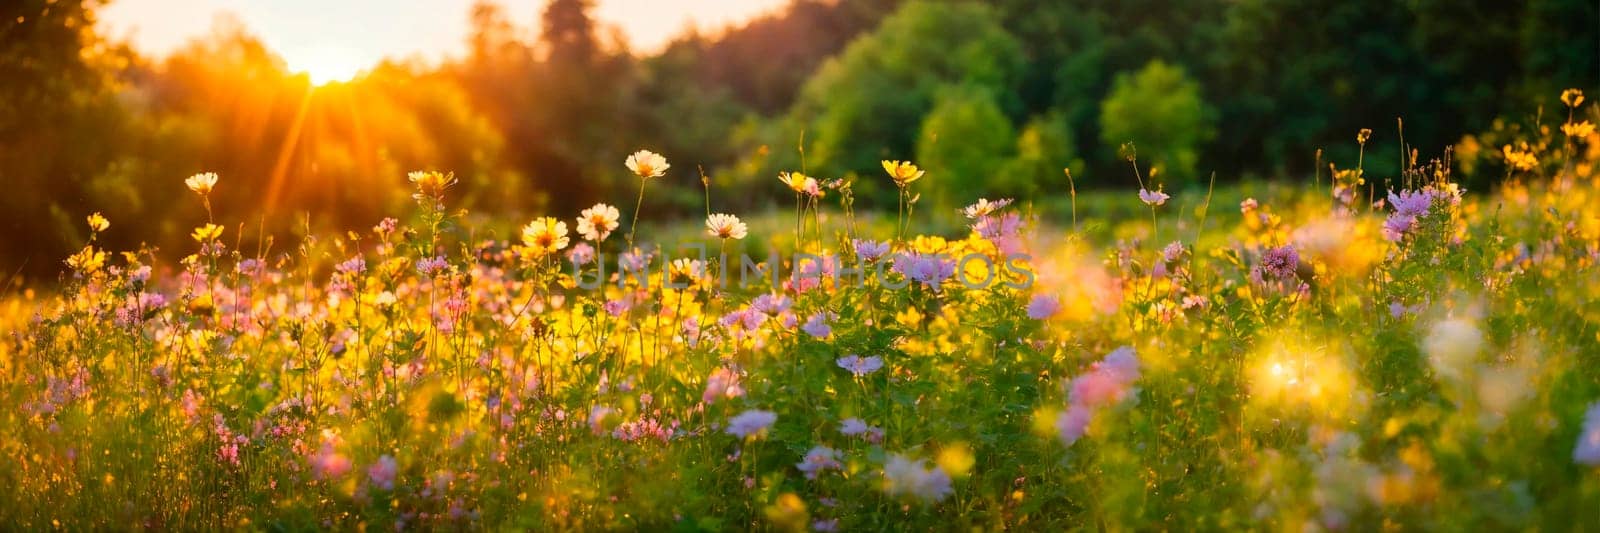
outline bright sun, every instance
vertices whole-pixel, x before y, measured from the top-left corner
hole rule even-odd
[[[368,64],[353,49],[336,46],[321,45],[312,47],[300,48],[283,52],[285,59],[292,69],[306,74],[314,85],[325,85],[330,83],[348,81],[357,75]]]

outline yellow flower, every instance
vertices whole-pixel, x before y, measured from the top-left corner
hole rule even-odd
[[[799,172],[781,172],[779,175],[779,180],[795,192],[799,193],[805,190],[805,182],[810,178]]]
[[[73,269],[83,273],[90,273],[95,272],[102,268],[106,260],[106,253],[91,246],[87,246],[79,252],[69,257],[66,262]]]
[[[100,232],[106,230],[109,226],[109,221],[98,212],[96,212],[87,217],[87,222],[90,229],[94,232]]]
[[[565,248],[569,244],[568,232],[566,224],[552,217],[542,217],[533,221],[522,229],[522,242],[537,255],[542,256]]]
[[[408,180],[416,187],[418,192],[412,196],[415,200],[432,199],[437,200],[442,198],[445,191],[457,182],[452,173],[446,174],[435,171],[416,171],[408,173]]]
[[[734,215],[720,213],[711,215],[707,219],[706,225],[709,235],[723,239],[743,239],[747,234],[747,225]]]
[[[1529,171],[1534,169],[1537,165],[1538,161],[1534,154],[1530,151],[1514,149],[1511,145],[1505,145],[1502,150],[1508,165],[1520,171]]]
[[[587,240],[599,242],[605,240],[619,225],[620,214],[618,208],[602,203],[582,211],[576,226],[577,232]]]
[[[648,179],[662,176],[671,167],[663,156],[646,150],[639,150],[627,158],[625,164],[627,168],[643,179]]]
[[[898,186],[903,188],[922,177],[925,173],[915,165],[909,162],[893,161],[885,160],[881,162],[884,169]]]
[[[204,226],[196,228],[192,234],[192,236],[197,242],[204,243],[216,240],[222,235],[224,228],[215,224],[209,223]]]
[[[218,180],[218,176],[214,173],[207,172],[193,175],[185,180],[187,187],[198,194],[205,196],[211,192]]]
[[[1370,138],[1372,130],[1368,128],[1363,128],[1358,131],[1357,139],[1359,144],[1365,144]]]
[[[1587,137],[1595,132],[1595,125],[1587,121],[1574,123],[1570,122],[1562,125],[1561,129],[1563,133],[1570,137],[1583,138]]]
[[[1574,88],[1569,88],[1562,92],[1561,97],[1561,101],[1569,107],[1575,108],[1581,104],[1584,100],[1584,96],[1581,90]]]

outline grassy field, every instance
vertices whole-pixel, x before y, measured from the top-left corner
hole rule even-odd
[[[1257,529],[1278,530],[1567,530],[1600,527],[1600,218],[1599,137],[1576,121],[1490,150],[1507,175],[1495,191],[1461,190],[1447,164],[1418,161],[1403,171],[1362,169],[1353,162],[1296,181],[1202,189],[1084,194],[1037,204],[978,202],[965,212],[852,213],[847,183],[787,177],[802,201],[796,211],[641,232],[636,244],[698,241],[735,259],[699,262],[674,262],[649,282],[616,274],[620,259],[662,268],[666,255],[620,256],[634,239],[630,196],[605,209],[534,221],[510,236],[459,222],[445,175],[413,174],[418,211],[363,232],[324,236],[269,253],[235,249],[237,228],[200,225],[189,257],[173,264],[148,251],[106,251],[91,240],[68,261],[62,285],[21,290],[0,303],[0,445],[0,522],[22,529],[253,529],[1044,530]],[[739,252],[762,260],[779,251],[780,283],[738,286]],[[634,154],[642,195],[689,182],[645,154]],[[897,180],[906,199],[941,183],[896,166],[868,179]],[[89,219],[91,234],[141,231],[141,221]],[[200,176],[188,181],[198,203],[229,181]],[[787,262],[795,251],[838,258],[821,269]]]

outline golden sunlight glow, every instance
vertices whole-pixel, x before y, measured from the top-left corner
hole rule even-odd
[[[312,49],[285,51],[285,60],[293,71],[306,74],[314,85],[320,86],[332,83],[349,81],[364,69],[370,66],[354,49],[337,46],[319,46]]]
[[[1257,353],[1249,371],[1251,401],[1262,407],[1310,407],[1320,414],[1337,418],[1360,400],[1355,378],[1343,356],[1339,346],[1305,339],[1285,334],[1270,336],[1279,338]]]

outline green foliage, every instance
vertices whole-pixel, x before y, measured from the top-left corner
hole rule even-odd
[[[916,159],[940,183],[923,198],[935,209],[948,209],[981,191],[1009,194],[1022,187],[1000,171],[1015,149],[1016,136],[1009,121],[1002,112],[989,89],[972,86],[949,86],[938,91],[933,109],[924,117],[916,145]]]
[[[919,132],[906,124],[920,124],[933,107],[940,87],[956,84],[987,90],[997,98],[999,109],[1015,112],[1018,103],[1010,97],[1023,65],[1022,45],[1002,28],[993,10],[977,3],[937,3],[920,1],[908,3],[872,32],[851,43],[839,56],[827,62],[806,85],[790,114],[795,126],[805,131],[808,163],[825,174],[876,171],[880,159],[904,159],[913,153]]]
[[[1153,172],[1166,172],[1179,180],[1198,181],[1196,173],[1200,151],[1213,135],[1211,111],[1203,99],[1198,84],[1187,77],[1181,68],[1156,60],[1135,73],[1118,75],[1111,92],[1100,105],[1101,139],[1109,149],[1132,141]]]
[[[1021,198],[1034,198],[1040,196],[1056,196],[1067,190],[1069,186],[1065,171],[1070,168],[1082,173],[1084,169],[1084,161],[1076,156],[1075,141],[1070,128],[1063,116],[1057,113],[1046,113],[1032,118],[1016,139],[1015,156],[1006,163],[988,186],[997,194]]]

